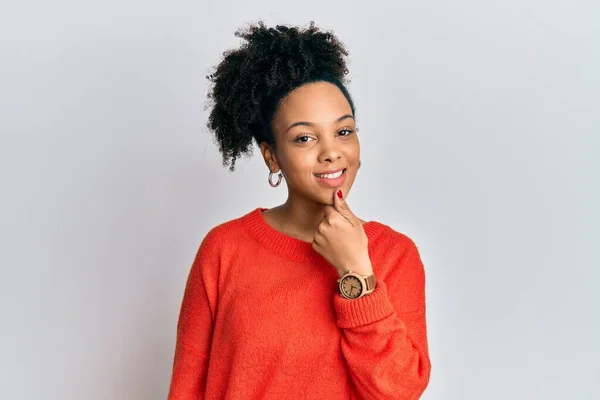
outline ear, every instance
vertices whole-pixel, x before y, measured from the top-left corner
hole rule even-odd
[[[276,156],[274,147],[270,144],[265,141],[262,141],[259,146],[264,160],[266,164],[270,171],[276,172],[280,170],[280,168]]]

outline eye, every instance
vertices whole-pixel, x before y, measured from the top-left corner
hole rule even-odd
[[[307,143],[309,141],[310,137],[305,135],[304,135],[297,137],[294,141],[294,142],[299,143]],[[304,140],[305,139],[307,140]]]
[[[338,132],[341,136],[348,136],[354,132],[353,130],[349,129],[343,129]],[[344,132],[345,132],[345,134],[341,134]]]

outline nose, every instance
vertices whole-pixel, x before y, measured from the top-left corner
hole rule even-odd
[[[331,140],[327,141],[321,141],[321,149],[319,155],[319,162],[324,163],[333,163],[337,160],[341,158],[341,152],[338,145],[335,142],[335,140]]]

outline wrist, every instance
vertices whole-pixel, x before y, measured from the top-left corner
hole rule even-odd
[[[347,273],[339,279],[337,280],[339,289],[339,295],[347,299],[354,300],[370,294],[374,291],[377,285],[377,280],[374,274],[366,275],[362,275],[352,270],[351,273]]]
[[[373,269],[372,265],[368,257],[364,261],[360,262],[355,262],[344,265],[343,267],[338,269],[339,276],[341,277],[350,271],[358,274],[364,276],[368,276],[373,275]]]

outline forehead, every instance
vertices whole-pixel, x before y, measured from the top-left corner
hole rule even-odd
[[[343,115],[352,113],[350,105],[341,91],[336,85],[328,82],[315,82],[298,87],[283,98],[275,115],[275,123],[288,124],[298,120],[315,122],[316,123],[329,123]]]

